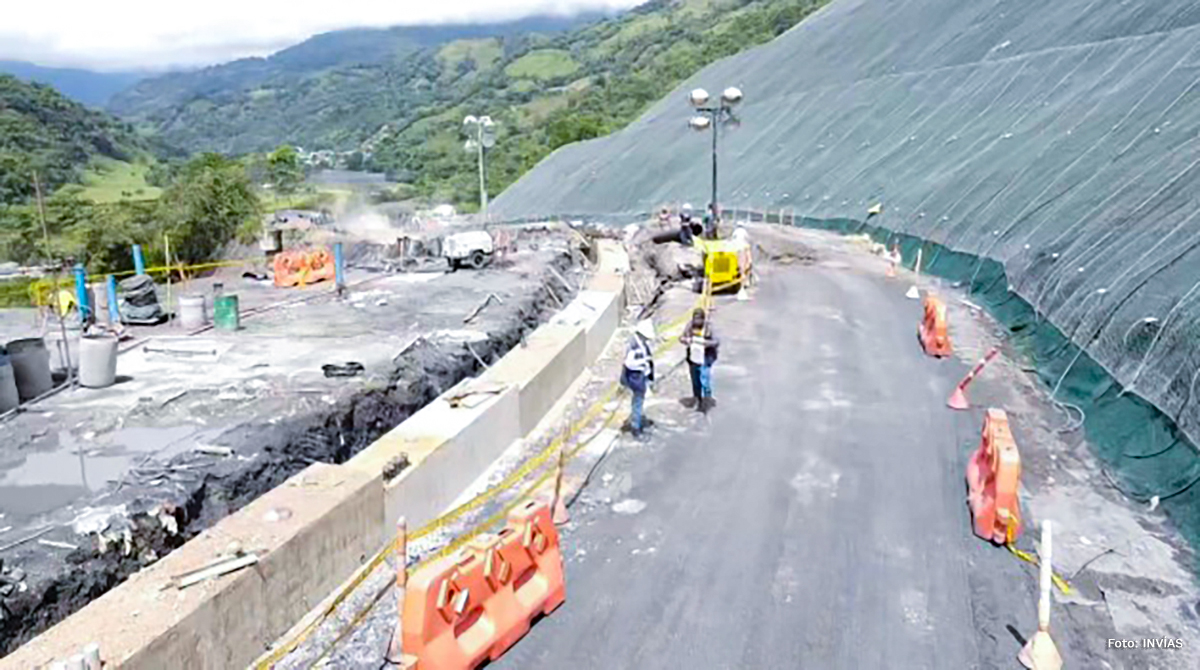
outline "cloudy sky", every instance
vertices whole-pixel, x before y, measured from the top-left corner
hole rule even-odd
[[[379,27],[439,23],[489,22],[545,14],[571,14],[584,11],[626,9],[646,0],[210,0],[179,2],[159,0],[5,0],[0,15],[0,59],[25,60],[48,66],[79,67],[101,70],[133,69],[207,65],[241,57],[266,55],[318,33],[347,27]]]

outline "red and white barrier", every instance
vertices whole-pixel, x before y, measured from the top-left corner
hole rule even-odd
[[[960,381],[947,401],[947,406],[953,409],[960,410],[964,410],[969,409],[970,405],[965,392],[967,387],[973,380],[984,368],[987,364],[999,354],[1000,347],[998,345],[991,348],[985,355],[967,375]]]

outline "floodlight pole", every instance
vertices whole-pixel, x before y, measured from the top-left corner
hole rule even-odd
[[[705,116],[694,119],[689,123],[694,129],[702,130],[706,120],[711,129],[711,158],[712,164],[711,195],[709,209],[712,226],[711,232],[715,237],[717,228],[719,207],[718,202],[718,182],[719,128],[721,124],[735,120],[733,113],[734,107],[742,101],[742,93],[738,88],[727,88],[710,106],[707,92],[702,89],[694,89],[688,97],[695,111]]]
[[[484,155],[485,149],[483,145],[483,131],[482,124],[478,124],[476,141],[478,146],[478,166],[480,197],[480,211],[485,222],[487,220],[488,200],[488,194],[486,188],[485,158]]]
[[[712,181],[710,205],[710,214],[713,220],[713,230],[715,236],[717,221],[716,219],[719,209],[717,204],[718,200],[718,141],[719,125],[718,121],[719,113],[713,113],[712,132]]]
[[[489,145],[494,142],[494,135],[491,134],[494,123],[489,116],[477,117],[470,115],[465,117],[463,122],[468,138],[467,147],[468,151],[473,150],[476,154],[479,179],[480,199],[480,210],[483,221],[487,222],[488,198],[486,187],[485,153]]]

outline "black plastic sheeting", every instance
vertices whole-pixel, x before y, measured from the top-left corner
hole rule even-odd
[[[753,207],[770,212],[764,219],[863,219],[869,206],[881,201],[886,211],[870,223],[962,253],[997,260],[1009,287],[1127,389],[1151,401],[1196,443],[1200,427],[1200,259],[1200,17],[1200,4],[1187,0],[1123,3],[1110,0],[991,0],[837,0],[775,41],[707,67],[619,134],[561,149],[498,197],[491,211],[506,220],[547,216],[631,221],[667,203],[689,202],[701,208],[709,193],[709,138],[688,130],[686,91],[700,85],[713,92],[734,84],[745,91],[739,127],[722,128],[721,203],[724,207]]]

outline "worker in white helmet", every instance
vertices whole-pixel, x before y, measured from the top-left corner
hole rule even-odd
[[[630,425],[631,431],[636,437],[641,437],[646,423],[643,416],[644,399],[648,387],[654,380],[654,365],[652,349],[652,343],[655,338],[655,330],[652,320],[644,319],[638,322],[627,346],[622,373],[621,383],[632,392]]]
[[[688,247],[692,247],[694,237],[700,233],[700,224],[692,219],[693,215],[692,205],[686,203],[681,206],[679,215],[680,223],[679,240],[681,244]]]

